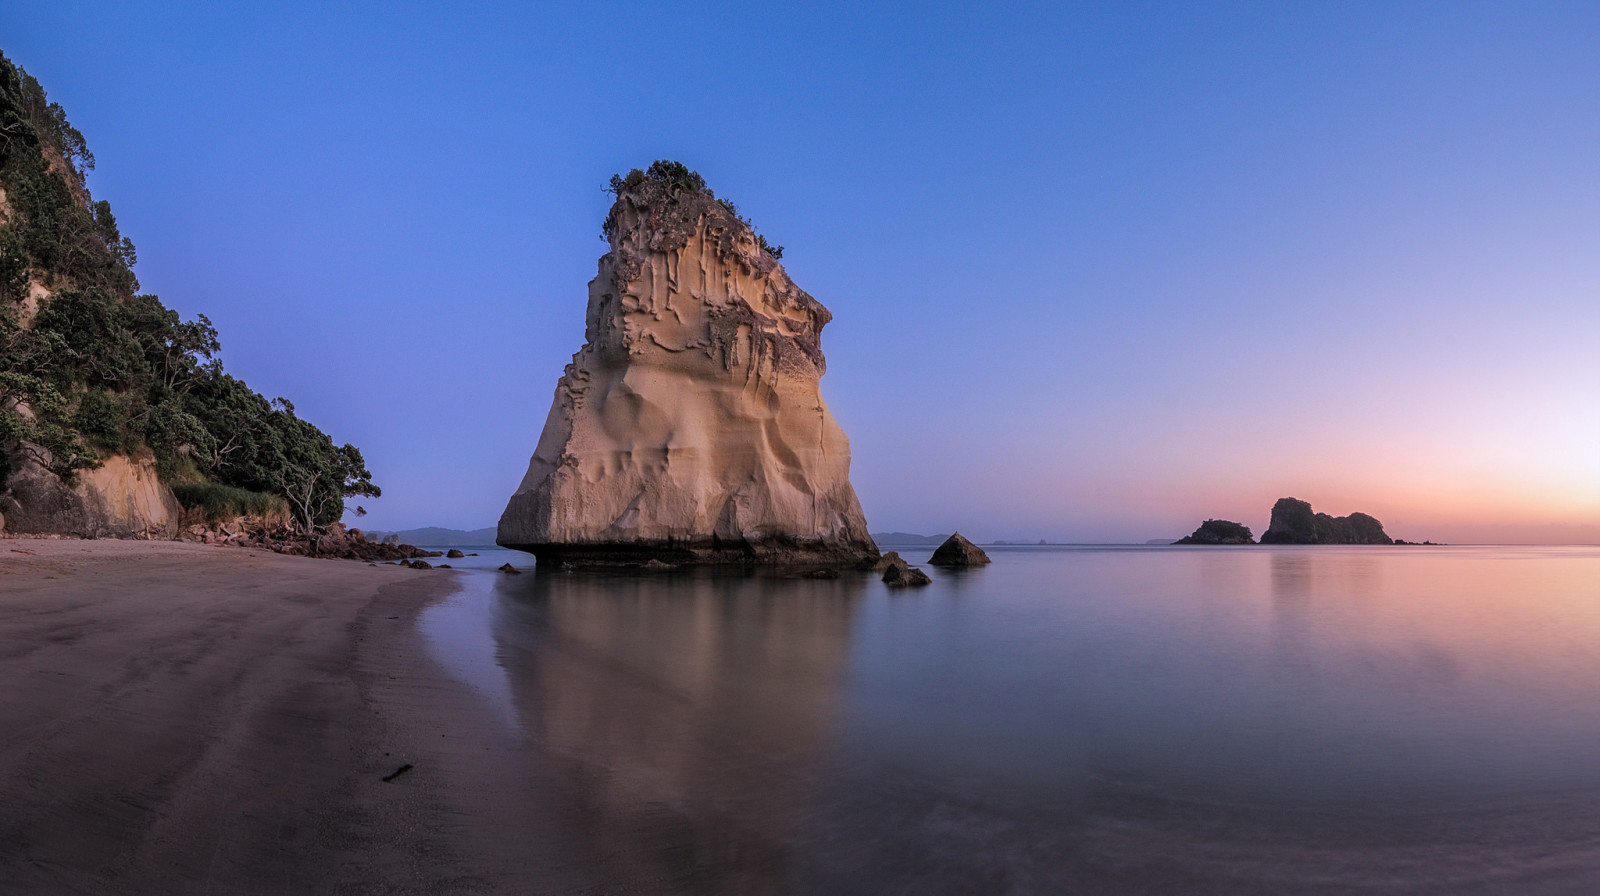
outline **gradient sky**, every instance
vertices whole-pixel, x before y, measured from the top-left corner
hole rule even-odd
[[[526,468],[562,368],[579,346],[611,174],[672,157],[698,170],[779,245],[792,278],[831,309],[824,394],[853,443],[853,480],[873,530],[961,531],[978,540],[1131,541],[1184,535],[1206,517],[1232,518],[1262,532],[1273,500],[1291,494],[1331,513],[1371,512],[1397,537],[1457,542],[1600,542],[1600,3],[621,4],[52,2],[0,8],[0,49],[36,76],[86,137],[99,163],[89,182],[139,248],[142,285],[186,316],[206,313],[220,330],[228,370],[363,452],[383,491],[363,526],[492,526]]]

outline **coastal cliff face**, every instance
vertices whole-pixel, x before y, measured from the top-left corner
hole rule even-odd
[[[1387,545],[1395,542],[1386,534],[1380,521],[1364,513],[1353,513],[1345,517],[1333,517],[1325,513],[1314,513],[1310,503],[1289,497],[1278,500],[1273,506],[1268,528],[1260,538],[1260,544],[1301,544]]]
[[[0,528],[14,534],[56,534],[88,538],[173,538],[177,533],[181,508],[170,488],[159,480],[153,457],[148,452],[109,455],[97,468],[78,471],[71,486],[22,451],[12,455],[13,469],[6,482],[7,491],[0,495]]]
[[[850,444],[819,393],[825,367],[819,336],[831,312],[793,283],[750,226],[708,192],[637,174],[620,183],[606,227],[611,245],[589,287],[585,344],[566,368],[527,472],[499,522],[497,542],[557,563],[726,562],[870,564],[878,555],[849,479]]]

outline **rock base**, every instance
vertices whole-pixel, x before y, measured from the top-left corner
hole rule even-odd
[[[760,542],[726,542],[713,539],[681,541],[575,544],[500,544],[504,547],[534,554],[539,566],[559,568],[597,567],[640,567],[658,569],[692,566],[735,566],[856,568],[868,570],[879,558],[876,548],[868,546],[849,547],[808,543],[786,538],[775,538]]]

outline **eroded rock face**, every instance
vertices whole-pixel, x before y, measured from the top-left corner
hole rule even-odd
[[[5,482],[6,492],[0,499],[0,507],[7,531],[17,534],[57,534],[90,538],[173,538],[177,532],[181,509],[170,488],[158,479],[153,458],[147,455],[110,455],[98,469],[78,471],[75,483],[69,486],[38,462],[27,451],[19,450],[11,455],[12,472]]]
[[[1393,539],[1384,532],[1381,522],[1367,514],[1353,513],[1345,517],[1333,517],[1325,513],[1314,513],[1309,503],[1290,497],[1278,499],[1273,507],[1268,528],[1259,539],[1261,544],[1337,544],[1358,545],[1393,544]]]
[[[566,368],[526,475],[499,521],[497,542],[559,564],[641,563],[646,561],[871,564],[879,556],[848,478],[850,445],[819,393],[825,365],[819,336],[832,314],[791,281],[777,261],[760,247],[751,228],[709,195],[647,178],[620,190],[607,225],[612,245],[589,288],[585,344]]]
[[[1203,522],[1192,534],[1173,543],[1177,545],[1218,545],[1255,544],[1249,527],[1233,521],[1210,519]]]

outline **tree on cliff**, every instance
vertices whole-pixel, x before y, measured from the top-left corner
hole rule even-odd
[[[379,494],[358,450],[352,445],[337,446],[318,427],[296,417],[289,402],[272,403],[222,371],[218,333],[204,314],[186,322],[154,296],[138,293],[133,242],[122,235],[109,203],[90,197],[85,173],[96,163],[84,138],[35,79],[0,54],[0,186],[7,200],[0,210],[0,495],[12,460],[39,465],[69,482],[76,471],[97,466],[104,455],[149,450],[162,479],[172,483],[211,483],[283,495],[308,533],[340,517],[347,497]]]
[[[330,437],[311,424],[295,416],[293,405],[280,397],[272,403],[273,409],[267,420],[267,463],[254,472],[257,477],[288,501],[303,534],[314,535],[318,528],[338,520],[345,511],[344,498],[359,496],[378,497],[382,492],[372,481],[359,450],[349,444],[336,447]]]

